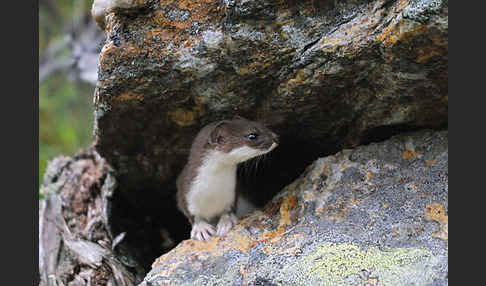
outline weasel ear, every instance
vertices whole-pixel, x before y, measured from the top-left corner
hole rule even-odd
[[[222,121],[215,125],[215,126],[211,132],[209,138],[209,144],[212,145],[216,145],[220,144],[224,142],[224,138],[222,130],[222,126],[227,122],[224,121]]]

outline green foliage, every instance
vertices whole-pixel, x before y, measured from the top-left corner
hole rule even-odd
[[[92,98],[95,87],[69,81],[65,73],[54,75],[40,84],[39,89],[39,183],[42,184],[43,175],[47,166],[48,161],[61,154],[71,156],[81,148],[89,146],[92,141],[93,113]],[[54,0],[41,2],[39,8],[39,55],[42,55],[48,46],[56,41],[62,41],[67,28],[74,23],[75,18],[90,11],[92,1],[76,1]],[[70,50],[62,51],[63,56],[70,57]],[[40,199],[44,196],[40,194]]]
[[[48,161],[59,154],[72,155],[80,148],[89,146],[92,140],[93,113],[92,98],[94,87],[86,85],[76,84],[66,80],[65,76],[61,74],[50,78],[42,83],[39,88],[39,177],[41,182]]]

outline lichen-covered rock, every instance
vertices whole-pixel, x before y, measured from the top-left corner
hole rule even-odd
[[[384,142],[341,151],[334,155],[318,159],[296,180],[275,197],[263,210],[250,214],[225,236],[212,238],[208,243],[188,239],[156,260],[141,286],[154,285],[448,285],[448,147],[447,132],[422,131],[415,133],[397,136]]]
[[[97,86],[95,93],[96,135],[96,148],[116,170],[122,191],[153,189],[166,194],[173,192],[172,183],[184,164],[193,136],[207,123],[236,114],[263,122],[282,137],[282,144],[275,152],[275,159],[270,161],[269,174],[256,179],[258,186],[277,191],[300,174],[302,168],[320,156],[403,131],[426,127],[437,128],[447,125],[448,84],[448,0],[346,0],[342,1],[212,0],[144,0],[129,7],[102,12],[107,39],[101,52]],[[294,148],[302,151],[297,155]]]

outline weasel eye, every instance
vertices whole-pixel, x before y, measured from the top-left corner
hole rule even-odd
[[[255,140],[258,136],[258,134],[252,133],[248,135],[248,139],[251,140]]]

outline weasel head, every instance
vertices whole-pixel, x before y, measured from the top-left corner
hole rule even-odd
[[[215,124],[213,129],[210,133],[208,141],[210,148],[221,152],[224,158],[227,163],[237,164],[269,152],[279,145],[279,136],[260,123],[252,121],[239,117],[233,119],[220,121]]]

